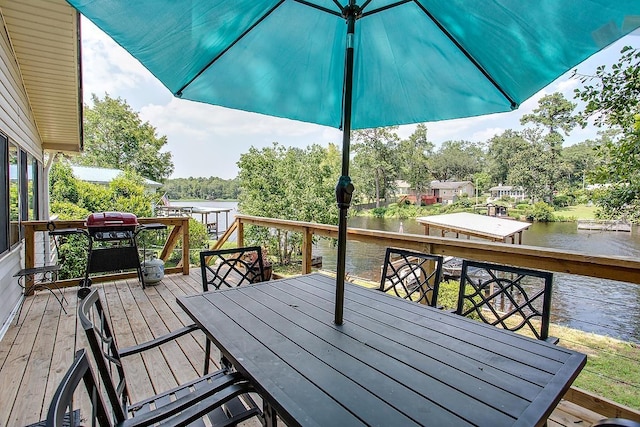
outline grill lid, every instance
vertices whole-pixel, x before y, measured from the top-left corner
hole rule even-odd
[[[120,212],[103,212],[99,213],[93,213],[88,216],[86,222],[87,227],[90,232],[97,231],[122,230],[129,230],[133,231],[139,224],[136,215],[132,213]]]

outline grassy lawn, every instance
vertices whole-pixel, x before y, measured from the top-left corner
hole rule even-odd
[[[587,354],[587,364],[574,383],[576,387],[584,389],[637,410],[640,409],[640,394],[636,380],[640,377],[640,345],[617,340],[609,337],[587,333],[551,324],[550,334],[560,338],[559,345]]]
[[[578,205],[576,206],[571,206],[559,209],[554,212],[554,215],[559,218],[563,218],[565,220],[592,219],[595,219],[596,206]]]

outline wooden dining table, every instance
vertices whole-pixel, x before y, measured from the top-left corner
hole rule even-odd
[[[586,363],[586,356],[577,352],[367,288],[347,283],[345,290],[344,321],[342,325],[334,324],[335,279],[322,274],[311,274],[178,298],[178,303],[218,347],[225,358],[252,383],[267,405],[287,426],[537,426],[543,424]],[[267,416],[268,423],[275,424],[275,417]]]

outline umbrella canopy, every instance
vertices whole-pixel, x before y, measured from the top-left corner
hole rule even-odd
[[[348,176],[349,156],[349,136],[350,130],[466,117],[511,110],[575,65],[640,25],[640,2],[636,0],[358,0],[294,0],[67,0],[149,69],[176,97],[344,129],[342,176],[336,190],[340,212],[336,308],[336,323],[342,323],[342,294],[346,240],[346,214],[352,189]]]

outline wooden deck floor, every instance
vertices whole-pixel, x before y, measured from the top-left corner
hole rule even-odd
[[[64,292],[68,302],[65,314],[56,300],[48,293],[41,292],[26,299],[19,322],[14,321],[0,343],[0,426],[23,426],[44,419],[54,390],[71,363],[76,350],[87,346],[84,335],[76,321],[76,288],[67,288]],[[176,296],[201,292],[200,270],[192,269],[191,276],[168,275],[159,283],[143,290],[137,280],[124,280],[93,285],[100,289],[104,305],[110,316],[119,345],[123,347],[146,341],[192,322],[176,304]],[[202,372],[204,335],[195,333],[141,356],[127,358],[125,367],[133,400],[138,400],[193,378]],[[549,427],[576,426],[590,427],[593,422],[601,417],[572,403],[562,401],[548,422]],[[249,425],[260,425],[255,419]]]

